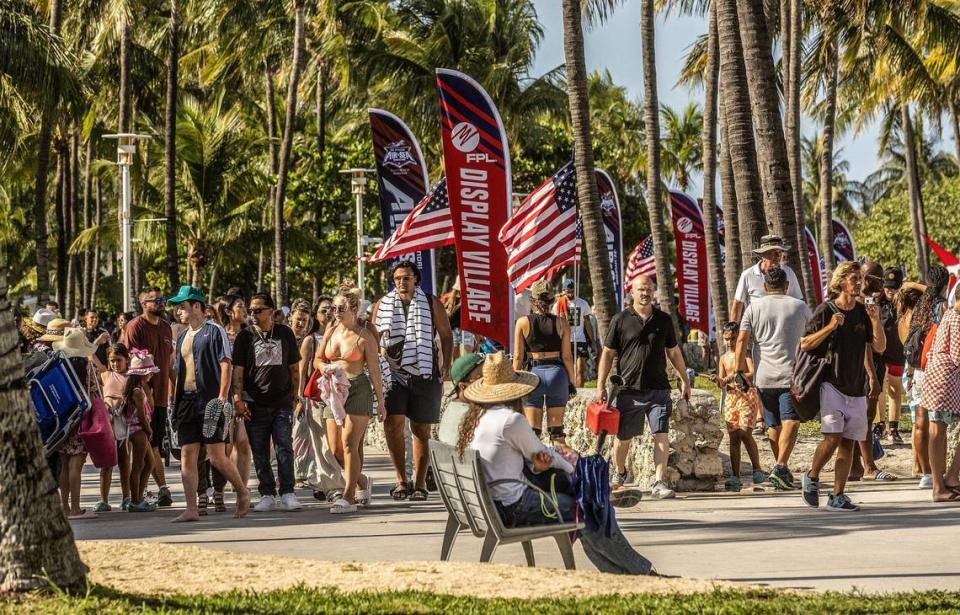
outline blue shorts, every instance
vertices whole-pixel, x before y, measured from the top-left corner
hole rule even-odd
[[[763,408],[764,422],[767,427],[779,427],[784,420],[800,421],[800,417],[796,413],[792,396],[789,388],[758,388],[759,395]]]
[[[565,368],[561,365],[547,364],[535,366],[530,370],[540,378],[539,384],[530,394],[523,399],[523,407],[541,409],[545,408],[565,407],[570,396],[569,387],[569,380]]]
[[[642,434],[645,419],[652,434],[669,433],[669,420],[672,408],[671,392],[667,389],[663,390],[631,391],[621,390],[613,404],[620,411],[620,418],[617,439],[626,440]]]

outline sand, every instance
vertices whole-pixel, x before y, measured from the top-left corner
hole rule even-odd
[[[193,594],[255,589],[261,591],[287,588],[302,584],[319,588],[332,587],[344,592],[406,590],[423,590],[441,594],[504,598],[580,597],[624,593],[688,593],[745,586],[720,581],[696,579],[673,579],[612,575],[589,571],[528,568],[510,565],[457,562],[337,562],[241,554],[219,550],[154,542],[78,541],[78,547],[83,560],[90,568],[89,580],[121,591],[141,594]]]

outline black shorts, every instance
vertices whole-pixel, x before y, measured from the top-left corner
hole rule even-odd
[[[650,390],[646,391],[620,391],[614,404],[620,413],[619,427],[617,435],[618,439],[623,440],[630,439],[643,433],[644,420],[649,425],[651,433],[669,433],[669,419],[671,414],[672,402],[670,390]]]
[[[588,358],[590,355],[590,344],[586,342],[575,342],[575,356],[579,358]]]
[[[222,425],[217,425],[213,437],[207,438],[203,434],[204,409],[207,403],[198,397],[196,393],[183,393],[176,403],[174,414],[174,423],[177,433],[178,444],[182,447],[189,444],[203,444],[222,443],[227,440],[219,435],[229,431],[222,428]],[[219,421],[223,421],[224,417],[221,413]]]
[[[163,444],[163,440],[167,432],[167,406],[154,406],[153,413],[150,422],[152,433],[151,447],[160,449]]]
[[[427,378],[411,376],[407,385],[401,385],[396,381],[386,396],[385,402],[387,414],[405,416],[413,422],[423,424],[439,424],[443,385],[439,377]]]

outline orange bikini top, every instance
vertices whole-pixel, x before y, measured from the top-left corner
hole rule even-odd
[[[359,361],[363,358],[363,354],[359,347],[360,335],[358,334],[356,343],[351,351],[346,356],[341,356],[336,353],[336,349],[332,348],[330,343],[331,339],[328,339],[327,343],[324,349],[324,355],[328,363],[329,362],[340,360],[351,362],[355,362]]]

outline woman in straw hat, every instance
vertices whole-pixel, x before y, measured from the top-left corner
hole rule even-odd
[[[538,376],[530,372],[516,371],[503,353],[496,353],[485,357],[482,378],[470,384],[463,395],[473,404],[463,422],[458,440],[458,448],[461,452],[468,446],[476,450],[483,462],[484,475],[503,522],[508,527],[542,525],[560,522],[552,506],[544,502],[539,491],[526,485],[525,470],[529,465],[534,475],[557,471],[559,478],[569,479],[576,470],[567,457],[576,457],[575,453],[565,446],[562,453],[539,440],[523,415],[521,399],[535,390],[539,382]],[[595,531],[586,528],[580,532],[585,553],[599,571],[623,574],[655,574],[651,562],[634,550],[617,526],[611,509],[609,535],[602,529]],[[572,490],[555,492],[555,507],[565,521],[575,518],[577,502]],[[556,484],[571,482],[562,480]]]
[[[70,363],[78,377],[86,384],[88,394],[91,400],[100,396],[96,371],[88,358],[96,352],[97,347],[88,341],[82,329],[76,328],[67,328],[55,319],[48,326],[46,334],[39,339],[52,343],[53,350],[61,353]],[[97,518],[96,512],[79,508],[82,470],[87,457],[87,451],[76,430],[67,440],[60,450],[61,458],[61,469],[59,482],[62,505],[69,519],[75,520]]]

